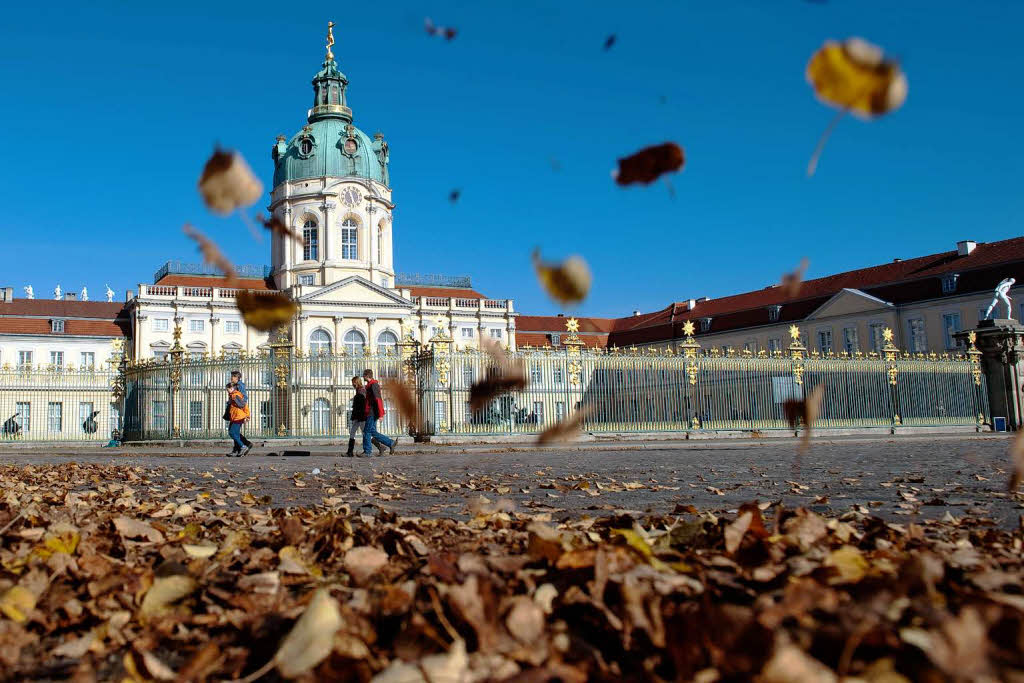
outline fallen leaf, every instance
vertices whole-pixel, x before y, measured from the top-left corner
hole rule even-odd
[[[288,678],[293,678],[309,672],[328,656],[333,648],[334,636],[343,623],[338,604],[326,589],[318,589],[313,595],[307,607],[283,641],[274,658],[275,664],[282,675]]]
[[[684,152],[680,146],[672,141],[642,149],[634,154],[618,160],[618,168],[615,179],[618,184],[623,186],[635,183],[648,184],[656,180],[664,174],[680,170],[685,162]]]
[[[182,574],[175,574],[170,576],[156,577],[152,585],[146,593],[140,607],[140,615],[145,618],[162,615],[168,612],[173,604],[192,593],[198,586],[197,581],[190,576]]]
[[[540,282],[547,294],[554,300],[562,304],[575,304],[584,300],[589,292],[592,281],[592,277],[589,267],[582,257],[575,255],[570,256],[560,263],[548,263],[541,260],[539,248],[535,250],[532,256],[533,264]]]
[[[593,407],[589,405],[580,408],[574,411],[572,415],[546,429],[538,436],[537,445],[543,445],[549,443],[569,440],[577,436],[583,424],[587,418],[593,411]]]
[[[829,583],[833,585],[859,582],[864,577],[870,565],[857,547],[849,545],[844,545],[831,553],[824,561],[824,566],[832,567],[837,570],[838,575],[830,578]]]
[[[750,510],[738,516],[735,520],[726,526],[724,533],[725,548],[727,553],[734,554],[739,547],[743,538],[750,526],[753,519],[753,514]]]
[[[123,536],[130,538],[144,538],[150,542],[162,542],[164,538],[163,534],[158,530],[146,523],[127,517],[122,516],[114,519],[113,523],[118,532]]]
[[[262,184],[252,171],[241,155],[236,152],[217,148],[207,161],[203,169],[198,185],[200,194],[207,207],[213,212],[224,215],[231,213],[235,209],[249,206],[259,200],[263,191]]]
[[[241,290],[236,293],[236,303],[247,325],[261,331],[269,331],[286,324],[290,322],[297,310],[295,302],[285,295],[278,293],[258,293]]]
[[[182,548],[189,557],[204,559],[213,556],[217,551],[217,545],[195,544],[182,544]]]
[[[349,549],[344,558],[345,568],[353,578],[357,585],[363,585],[368,582],[370,578],[384,567],[388,561],[388,554],[376,548],[367,546],[360,546]]]
[[[25,623],[29,615],[35,607],[37,599],[36,595],[22,585],[14,585],[7,589],[0,597],[0,611],[10,619],[18,623]]]
[[[198,243],[200,252],[204,261],[218,269],[231,281],[237,279],[237,273],[231,263],[215,243],[190,225],[186,223],[183,228],[184,233]]]

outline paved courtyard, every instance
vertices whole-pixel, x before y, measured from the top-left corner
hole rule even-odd
[[[15,465],[66,463],[130,466],[146,482],[175,488],[183,502],[206,492],[202,500],[211,505],[289,506],[325,502],[356,507],[374,506],[408,516],[467,516],[479,505],[509,507],[534,513],[549,512],[554,520],[567,516],[616,514],[624,511],[667,513],[689,504],[701,509],[730,510],[747,501],[780,502],[787,506],[808,506],[821,513],[836,515],[858,508],[897,521],[970,516],[990,518],[1001,527],[1016,527],[1024,510],[1024,496],[1007,494],[1009,439],[996,435],[816,439],[810,451],[799,457],[795,440],[688,442],[582,446],[543,451],[498,447],[452,452],[425,452],[358,460],[320,453],[309,457],[276,457],[254,454],[242,459],[224,457],[221,448],[207,455],[192,449],[125,449],[115,452],[64,447],[0,453],[0,462]],[[131,486],[133,477],[118,467],[118,476]]]

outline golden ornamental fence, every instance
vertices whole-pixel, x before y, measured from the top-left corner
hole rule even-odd
[[[348,434],[351,378],[368,368],[385,381],[401,378],[415,389],[420,415],[413,431],[421,435],[537,433],[587,407],[584,430],[597,433],[679,431],[790,430],[783,405],[821,384],[825,390],[817,429],[917,426],[982,426],[990,421],[984,374],[980,371],[980,353],[972,346],[963,354],[906,354],[887,343],[881,354],[808,354],[797,338],[784,352],[725,352],[702,349],[690,334],[676,349],[586,349],[572,329],[559,348],[526,348],[505,352],[510,360],[522,361],[529,381],[524,389],[493,398],[481,411],[470,409],[470,388],[494,370],[491,357],[477,350],[456,350],[450,338],[438,334],[425,349],[408,339],[378,353],[302,355],[287,342],[273,344],[266,353],[215,358],[189,355],[178,347],[163,361],[152,360],[123,367],[124,437],[130,440],[224,438],[225,385],[234,369],[242,372],[253,414],[245,432],[250,438],[307,437],[343,438]],[[403,430],[391,405],[380,429],[393,435]]]

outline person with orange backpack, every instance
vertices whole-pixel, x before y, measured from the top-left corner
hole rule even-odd
[[[242,439],[241,432],[242,425],[249,417],[250,413],[247,401],[235,383],[227,383],[227,390],[228,395],[227,408],[225,415],[229,422],[228,432],[234,443],[233,449],[227,456],[240,457],[253,448],[251,442],[246,448]]]

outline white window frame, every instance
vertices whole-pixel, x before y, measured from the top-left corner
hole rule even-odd
[[[556,422],[560,422],[564,420],[566,416],[566,405],[564,401],[557,401],[555,405],[555,412]]]
[[[153,318],[151,326],[152,331],[157,332],[166,332],[170,330],[170,320],[167,318]]]
[[[307,217],[304,222],[302,231],[303,239],[303,261],[318,261],[319,243],[319,228],[318,221],[312,217]]]
[[[358,260],[358,233],[360,225],[356,218],[349,216],[342,221],[341,228],[341,258],[344,260]]]
[[[843,347],[846,352],[850,354],[853,354],[859,351],[859,332],[857,326],[848,326],[843,328]]]
[[[959,332],[962,328],[962,317],[959,311],[943,313],[942,318],[943,331],[945,346],[946,350],[953,350],[959,348],[958,340],[953,335],[954,332]],[[949,324],[951,318],[955,318],[956,325],[956,329],[951,330]]]
[[[63,367],[64,352],[59,350],[57,351],[50,351],[50,364],[58,368]]]
[[[366,336],[359,330],[355,329],[351,329],[344,335],[343,342],[346,354],[351,356],[356,355],[363,355],[366,343]],[[358,342],[354,339],[349,338],[354,334],[360,338]]]
[[[871,351],[877,353],[881,352],[885,345],[885,342],[883,334],[886,327],[885,323],[881,322],[872,322],[868,324],[869,336],[869,342],[871,346]]]
[[[819,353],[823,354],[834,351],[832,328],[823,328],[816,331],[817,335],[818,347]]]
[[[315,274],[303,274],[298,276],[298,284],[301,286],[311,286],[315,284]]]
[[[95,406],[94,402],[79,401],[79,427],[85,432],[85,424],[92,416],[92,414],[95,410]],[[82,409],[87,406],[86,410]]]
[[[203,400],[193,400],[189,402],[189,413],[188,417],[190,430],[203,430],[204,404]]]
[[[61,319],[51,319],[51,332],[56,333],[65,333],[65,320]]]
[[[15,421],[20,427],[22,432],[29,432],[31,428],[31,402],[27,401],[18,401],[15,405]]]
[[[312,402],[311,413],[311,428],[314,434],[329,434],[331,429],[330,422],[331,405],[329,400],[324,397],[318,397]]]
[[[503,339],[503,330],[500,328],[491,328],[489,331],[490,338],[495,339]]]
[[[62,432],[63,420],[63,402],[57,401],[49,401],[47,404],[47,432],[52,433],[58,433]]]
[[[28,368],[32,366],[33,362],[33,350],[18,350],[18,368]]]
[[[205,333],[205,320],[201,319],[189,319],[189,333]]]
[[[952,294],[956,292],[959,275],[958,273],[950,273],[942,276],[941,278],[942,290],[943,294]]]
[[[240,334],[241,330],[241,325],[240,321],[236,320],[225,320],[225,334]]]
[[[474,328],[470,327],[465,327],[461,328],[461,338],[474,338]]]
[[[154,429],[166,429],[167,425],[168,415],[167,411],[168,403],[166,400],[154,400],[152,403],[152,424]]]
[[[911,352],[918,353],[924,353],[927,349],[927,333],[925,319],[922,315],[921,317],[910,318],[907,320],[908,340],[908,347]],[[915,334],[914,329],[915,323],[920,323],[920,339]]]
[[[781,338],[769,338],[767,344],[767,348],[769,352],[773,353],[776,351],[781,351],[782,346],[781,342]]]
[[[84,351],[80,353],[80,364],[82,368],[95,368],[95,352],[88,352]]]
[[[389,329],[385,329],[378,334],[375,344],[378,352],[386,351],[392,354],[392,355],[397,353],[398,343],[399,342],[398,335]]]
[[[544,405],[543,401],[534,401],[532,404],[532,412],[536,417],[536,424],[540,425],[544,424]]]

